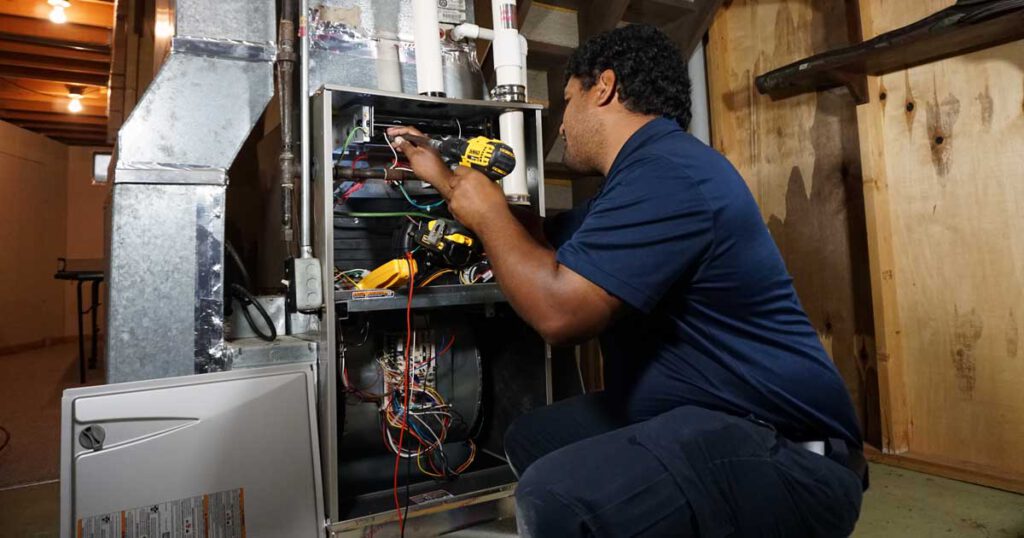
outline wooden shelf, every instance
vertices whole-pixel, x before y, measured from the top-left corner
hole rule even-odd
[[[816,55],[756,77],[756,86],[761,93],[778,99],[804,93],[846,86],[858,104],[867,103],[865,75],[875,76],[999,45],[1024,38],[1024,0],[959,0],[956,4],[910,25],[880,35],[870,40],[853,46]]]

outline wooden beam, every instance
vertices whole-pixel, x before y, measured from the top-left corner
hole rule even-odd
[[[55,99],[62,101],[67,99],[67,89],[65,84],[57,82],[28,79],[6,78],[0,77],[0,99],[8,99],[50,102]],[[86,88],[83,100],[83,105],[105,107],[107,103],[105,88]]]
[[[579,9],[580,4],[580,0],[543,0],[535,3],[544,6],[555,7],[575,11]]]
[[[892,223],[892,212],[890,206],[884,130],[885,122],[885,103],[880,97],[882,80],[878,77],[867,77],[868,103],[857,107],[857,114],[867,234],[868,251],[874,319],[883,448],[886,453],[901,453],[910,450],[911,422],[904,371],[904,360],[897,292],[897,279],[902,278],[895,266]],[[866,37],[874,33],[870,2],[859,2],[861,27]]]
[[[67,109],[68,98],[59,99],[55,98],[49,102],[25,100],[4,99],[0,98],[0,109],[39,112],[70,113]],[[83,105],[83,110],[75,115],[84,116],[91,116],[106,117],[106,107],[87,106]]]
[[[34,131],[54,138],[65,138],[79,140],[91,140],[106,141],[106,133],[102,131],[87,132],[59,130],[37,130]]]
[[[616,27],[630,3],[630,0],[609,0],[602,2],[589,2],[581,4],[577,12],[577,18],[580,43],[593,36]]]
[[[104,141],[88,139],[86,140],[59,138],[55,138],[53,139],[69,146],[87,146],[108,147],[112,146]]]
[[[53,81],[63,83],[107,87],[108,76],[104,74],[78,73],[69,72],[52,69],[35,68],[20,66],[0,65],[0,76],[4,77],[27,78],[32,79]]]
[[[109,64],[111,58],[109,54],[63,48],[59,48],[51,46],[7,41],[0,41],[0,51],[8,52],[34,54],[64,59],[92,61],[97,62],[105,62]]]
[[[90,3],[75,1],[65,12],[69,23],[110,29],[113,25],[113,4],[101,3]],[[41,0],[28,1],[24,0],[0,0],[0,14],[40,19],[49,22],[48,18],[51,8],[45,1]]]
[[[1002,0],[979,3],[960,2],[909,25],[875,36],[868,41],[805,58],[757,77],[757,86],[761,93],[781,98],[811,91],[820,91],[839,86],[848,86],[859,104],[864,104],[863,85],[856,85],[867,74],[877,76],[1004,44],[1024,38],[1024,9],[1018,0]]]
[[[109,74],[109,61],[95,61],[63,58],[52,56],[19,52],[12,52],[0,50],[0,64],[39,68],[52,69],[63,71],[98,74],[105,76]]]
[[[696,47],[703,39],[716,13],[723,3],[723,0],[692,0],[694,9],[675,20],[658,26],[669,35],[679,47],[685,59],[689,59]]]
[[[69,23],[58,25],[47,20],[0,14],[0,27],[5,35],[22,36],[50,41],[59,43],[63,42],[82,43],[93,45],[104,45],[109,47],[111,40],[111,33],[109,29]]]
[[[528,58],[528,67],[546,71],[553,68],[564,67],[569,57],[574,50],[573,48],[547,43],[534,41],[530,40],[528,44],[529,51]]]
[[[869,461],[966,482],[978,484],[1007,491],[1024,494],[1024,476],[1014,473],[1007,473],[1005,469],[994,469],[966,461],[947,461],[940,457],[932,455],[909,453],[898,455],[880,453],[877,448],[866,446],[865,455]]]
[[[72,51],[85,52],[90,52],[110,56],[111,52],[111,46],[105,45],[82,42],[62,41],[58,39],[54,39],[22,34],[17,34],[8,32],[0,31],[0,43],[12,43],[29,44]]]
[[[107,121],[105,117],[89,116],[82,116],[70,114],[65,114],[4,110],[0,110],[0,119],[9,120],[23,120],[27,122],[45,122],[68,123],[98,125],[105,126]]]
[[[106,135],[106,130],[103,126],[95,125],[48,122],[36,122],[20,120],[13,120],[10,122],[22,128],[38,132],[57,132],[72,135],[77,133],[88,134],[101,134]]]
[[[698,10],[697,2],[690,0],[682,0],[678,2],[673,2],[654,0],[634,0],[628,7],[623,15],[623,20],[632,23],[644,23],[662,27],[668,21],[673,21],[682,17],[691,16]]]

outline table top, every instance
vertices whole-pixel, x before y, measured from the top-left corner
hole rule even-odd
[[[104,279],[104,274],[107,264],[106,260],[102,259],[74,259],[58,258],[59,267],[54,276],[55,279],[70,280],[89,280],[100,281]]]

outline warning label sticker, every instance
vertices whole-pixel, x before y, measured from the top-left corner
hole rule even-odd
[[[107,514],[102,514],[79,519],[77,523],[77,538],[246,538],[244,512],[244,488],[211,493],[158,504],[133,508]]]
[[[455,24],[460,24],[466,21],[466,0],[437,0],[439,21],[440,23]]]

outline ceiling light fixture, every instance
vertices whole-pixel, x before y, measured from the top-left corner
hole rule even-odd
[[[69,102],[68,103],[68,110],[73,113],[80,113],[83,109],[83,105],[81,101],[84,95],[84,89],[82,86],[72,85],[67,85]]]
[[[49,14],[50,21],[57,24],[62,24],[67,22],[67,16],[65,10],[71,6],[70,2],[67,0],[48,0],[47,2],[52,8]]]

